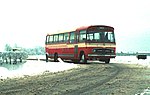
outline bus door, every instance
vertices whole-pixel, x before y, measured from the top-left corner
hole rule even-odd
[[[74,58],[77,59],[78,57],[78,34],[79,33],[75,32],[75,36],[74,49]]]
[[[78,54],[78,47],[76,39],[77,41],[77,35],[75,31],[71,32],[70,33],[70,37],[68,45],[69,49],[70,48],[68,52],[70,54],[69,58],[70,57],[74,59],[76,59],[76,58]]]
[[[63,52],[61,53],[63,53],[63,57],[68,58],[70,56],[69,51],[70,51],[69,48],[70,43],[69,42],[69,33],[64,33],[64,36],[65,48],[63,48]]]

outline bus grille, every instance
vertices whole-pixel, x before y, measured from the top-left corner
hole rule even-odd
[[[110,54],[114,53],[114,50],[112,49],[93,49],[94,54],[95,53],[102,54]]]

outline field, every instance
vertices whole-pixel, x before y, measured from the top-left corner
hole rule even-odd
[[[3,64],[1,65],[0,70],[1,79],[0,82],[0,95],[44,95],[77,95],[81,94],[82,95],[134,95],[138,93],[148,93],[143,95],[149,95],[150,90],[146,90],[150,85],[150,57],[149,57],[145,60],[137,60],[135,56],[117,56],[116,58],[111,60],[110,64],[104,64],[103,62],[93,61],[88,62],[91,64],[76,64],[70,63],[50,62],[46,63],[46,62],[35,60],[34,61],[30,60],[24,63],[16,65],[11,65],[7,64],[7,66]],[[39,59],[42,58],[38,56],[35,58]]]

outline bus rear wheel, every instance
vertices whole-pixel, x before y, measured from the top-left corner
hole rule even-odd
[[[46,62],[48,62],[48,55],[46,53]]]
[[[58,62],[58,54],[56,52],[54,55],[54,62]]]
[[[80,58],[79,63],[87,63],[87,60],[85,55],[84,52],[80,54]]]

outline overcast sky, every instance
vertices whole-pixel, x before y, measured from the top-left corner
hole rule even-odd
[[[117,47],[117,51],[130,52],[150,52],[150,5],[149,7],[150,1],[148,0],[0,0],[0,43],[1,41],[0,48],[2,49],[6,43],[11,44],[12,46],[16,43],[18,46],[25,47],[44,46],[45,36],[48,33],[53,32],[64,29],[66,30],[72,27],[90,25],[106,25],[113,26],[115,29]]]

